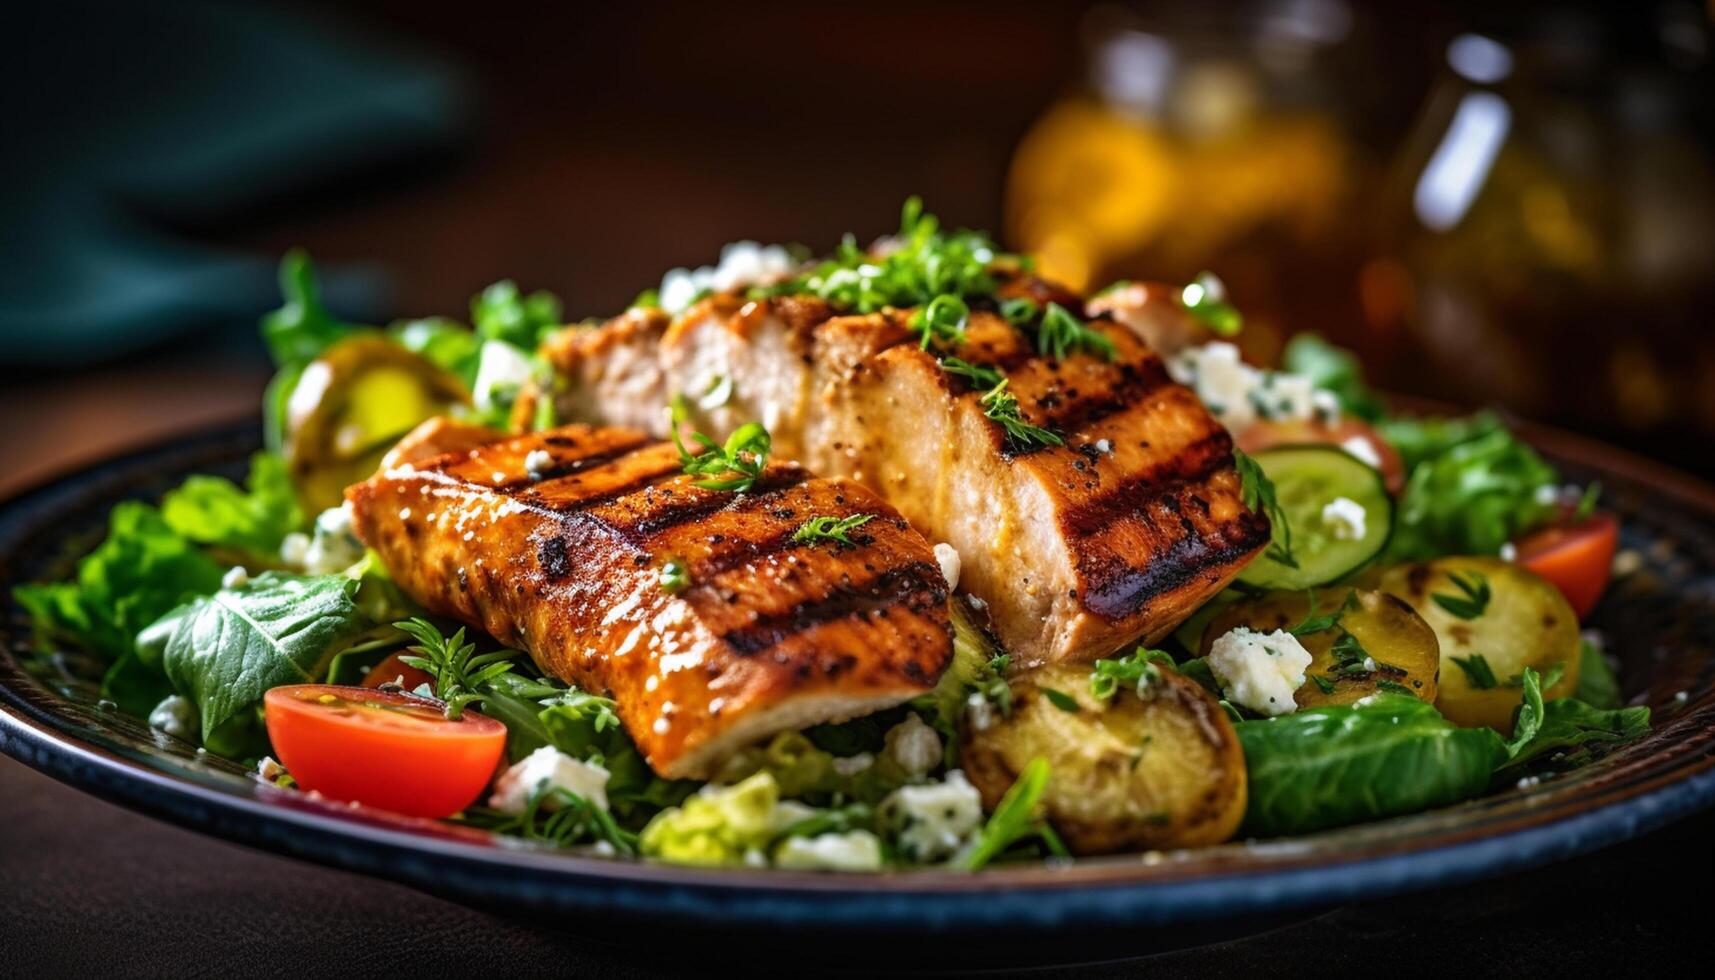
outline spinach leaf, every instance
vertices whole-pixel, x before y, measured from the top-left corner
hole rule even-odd
[[[147,661],[135,651],[130,651],[119,658],[106,672],[101,685],[102,696],[114,702],[124,713],[146,719],[156,705],[174,692],[158,660]]]
[[[283,257],[278,275],[284,302],[280,308],[265,315],[260,324],[261,332],[276,365],[281,367],[307,362],[357,328],[336,319],[323,305],[314,268],[307,254],[302,249],[293,249]]]
[[[1485,413],[1467,421],[1389,419],[1381,424],[1382,433],[1406,457],[1409,476],[1396,513],[1396,523],[1388,554],[1395,559],[1410,560],[1449,554],[1493,554],[1509,541],[1555,517],[1555,507],[1537,498],[1540,488],[1556,484],[1559,474],[1530,447],[1513,436],[1493,415]]]
[[[1315,333],[1302,333],[1294,336],[1286,345],[1282,353],[1281,366],[1284,372],[1307,377],[1314,387],[1332,392],[1339,401],[1343,412],[1370,421],[1380,420],[1385,410],[1382,400],[1365,384],[1358,358],[1351,351],[1332,345]]]
[[[13,595],[45,636],[74,643],[112,662],[130,653],[138,631],[191,597],[215,592],[221,581],[222,569],[168,525],[157,508],[130,500],[115,507],[109,518],[109,533],[102,543],[78,563],[73,581],[20,586]]]
[[[252,456],[244,489],[223,477],[193,474],[179,487],[166,494],[161,505],[162,517],[173,530],[193,542],[233,549],[270,559],[278,554],[282,540],[289,533],[301,529],[304,522],[283,456],[260,451]]]
[[[1431,706],[1407,695],[1377,694],[1359,704],[1318,708],[1270,719],[1238,722],[1235,726],[1244,749],[1249,776],[1249,804],[1241,832],[1261,836],[1296,834],[1426,809],[1467,799],[1486,790],[1496,764],[1506,756],[1501,738],[1489,728],[1461,729],[1448,722]]]
[[[1622,699],[1617,676],[1600,647],[1588,640],[1582,641],[1579,680],[1574,697],[1598,709],[1615,709],[1621,707]]]
[[[205,742],[224,723],[257,706],[266,690],[283,684],[316,682],[322,678],[332,657],[371,626],[351,600],[358,583],[343,575],[306,577],[269,572],[258,576],[242,586],[197,599],[154,626],[139,643],[139,653],[146,657],[158,646],[161,662],[175,689],[197,703]],[[169,629],[170,633],[162,646],[158,637]]]
[[[1497,774],[1506,778],[1526,768],[1552,761],[1567,768],[1586,762],[1594,749],[1631,741],[1649,733],[1650,710],[1643,706],[1614,709],[1598,708],[1574,698],[1562,698],[1542,704],[1540,717],[1529,738],[1519,740],[1517,732],[1509,747],[1511,758],[1500,767]]]

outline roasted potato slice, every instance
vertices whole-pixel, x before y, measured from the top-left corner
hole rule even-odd
[[[1466,727],[1485,725],[1508,733],[1521,695],[1517,679],[1528,666],[1546,677],[1558,667],[1565,670],[1557,682],[1543,691],[1546,699],[1572,695],[1578,683],[1580,647],[1577,616],[1560,592],[1549,582],[1518,565],[1495,557],[1449,557],[1387,568],[1376,575],[1377,587],[1410,603],[1437,633],[1442,664],[1436,706],[1451,722]],[[1460,600],[1471,601],[1454,579],[1455,574],[1468,585],[1481,584],[1490,593],[1479,614],[1465,618],[1435,600],[1442,595],[1465,614],[1473,611]],[[1474,654],[1482,657],[1481,666],[1470,659]]]
[[[389,449],[416,425],[470,399],[461,381],[420,356],[378,334],[364,333],[337,342],[306,367],[288,399],[285,452],[294,484],[305,510],[312,514],[341,503],[345,488],[372,475]]]
[[[1043,800],[1047,815],[1072,852],[1096,855],[1137,848],[1156,849],[1219,843],[1235,833],[1246,808],[1246,769],[1236,731],[1218,704],[1199,685],[1168,668],[1158,666],[1142,697],[1133,689],[1121,689],[1105,704],[1090,693],[1090,667],[1070,664],[1045,667],[1012,680],[1012,712],[981,730],[967,728],[960,753],[964,770],[991,810],[1029,762],[1040,755],[1050,763],[1052,775]]]
[[[1335,627],[1299,635],[1299,641],[1313,657],[1305,682],[1294,694],[1299,708],[1350,703],[1385,688],[1410,693],[1431,704],[1437,698],[1440,657],[1437,634],[1409,604],[1394,596],[1377,591],[1330,588],[1314,593],[1318,613],[1330,613],[1350,601]],[[1200,654],[1206,657],[1214,641],[1234,628],[1245,627],[1258,631],[1289,630],[1304,622],[1310,611],[1311,596],[1303,592],[1274,592],[1232,605],[1212,619],[1202,635]],[[1374,669],[1366,669],[1366,661],[1354,662],[1350,647],[1337,647],[1343,632],[1350,634],[1367,658],[1375,663]]]

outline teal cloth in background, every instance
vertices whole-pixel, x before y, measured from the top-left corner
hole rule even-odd
[[[265,5],[192,2],[74,2],[32,4],[9,14],[12,55],[0,99],[5,148],[0,175],[0,366],[73,366],[111,360],[217,326],[253,331],[256,315],[278,303],[273,257],[235,254],[198,243],[185,229],[229,224],[267,205],[355,175],[370,175],[454,148],[469,119],[469,86],[455,70],[426,55],[311,13]],[[332,304],[355,315],[384,314],[384,281],[375,273],[333,271],[326,285]]]

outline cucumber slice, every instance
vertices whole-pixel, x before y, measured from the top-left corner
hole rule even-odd
[[[1387,544],[1394,524],[1393,503],[1380,472],[1333,445],[1317,444],[1278,447],[1254,453],[1253,458],[1274,486],[1277,500],[1291,530],[1292,553],[1298,567],[1291,567],[1264,554],[1257,557],[1239,576],[1239,582],[1266,589],[1303,589],[1324,585],[1348,576],[1375,558]],[[1363,509],[1361,533],[1353,535],[1351,523],[1324,518],[1325,507],[1342,498]]]

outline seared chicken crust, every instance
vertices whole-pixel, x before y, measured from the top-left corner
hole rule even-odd
[[[479,626],[502,642],[527,650],[545,673],[616,700],[619,717],[655,771],[670,778],[707,778],[731,751],[774,733],[871,713],[930,690],[951,659],[948,588],[927,542],[889,506],[852,480],[811,478],[798,464],[771,463],[751,492],[702,490],[683,474],[677,449],[634,429],[570,426],[471,448],[469,432],[454,432],[458,450],[423,459],[421,438],[414,457],[348,490],[358,536],[378,553],[405,592],[431,611]],[[850,535],[854,544],[793,541],[794,534],[810,516],[875,515]],[[682,562],[690,583],[678,591],[663,585],[662,570],[668,561]]]

